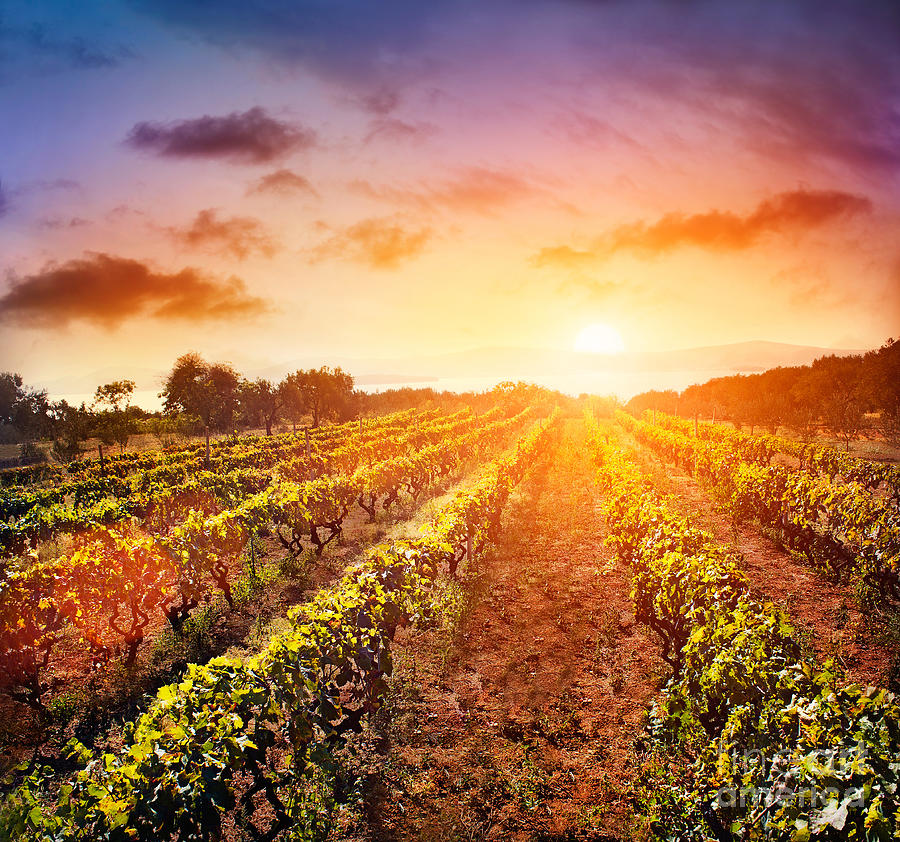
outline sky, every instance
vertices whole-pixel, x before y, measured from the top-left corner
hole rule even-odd
[[[616,330],[628,351],[663,350],[755,340],[844,348],[876,348],[900,330],[900,3],[851,0],[377,0],[4,0],[0,9],[0,365],[39,383],[98,369],[163,370],[188,349],[250,369],[302,359],[418,357],[484,347],[571,349],[583,328],[596,323]]]

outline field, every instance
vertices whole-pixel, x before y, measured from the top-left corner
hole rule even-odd
[[[590,410],[500,404],[486,412],[417,410],[270,438],[254,436],[173,450],[16,471],[5,485],[0,638],[6,837],[32,839],[890,839],[897,832],[899,594],[898,568],[900,469],[815,445],[662,415],[598,417]]]

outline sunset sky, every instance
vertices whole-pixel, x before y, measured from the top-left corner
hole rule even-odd
[[[106,0],[3,0],[0,17],[0,365],[36,382],[110,366],[163,369],[190,348],[245,369],[307,357],[404,357],[492,346],[571,349],[580,330],[593,322],[615,327],[629,350],[660,350],[758,339],[830,347],[871,348],[900,333],[900,6],[897,2],[626,0],[371,0]]]

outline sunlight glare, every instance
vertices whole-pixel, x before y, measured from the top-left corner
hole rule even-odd
[[[574,350],[580,352],[607,354],[617,354],[623,352],[625,348],[624,342],[618,331],[610,325],[599,323],[595,323],[587,326],[580,331],[575,339]]]

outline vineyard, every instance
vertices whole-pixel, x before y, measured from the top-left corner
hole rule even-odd
[[[0,474],[0,702],[4,748],[3,838],[30,840],[447,839],[900,840],[900,471],[824,447],[656,413],[599,417],[590,409],[500,403],[485,412],[416,409],[268,437],[243,436],[167,450],[16,469]]]

